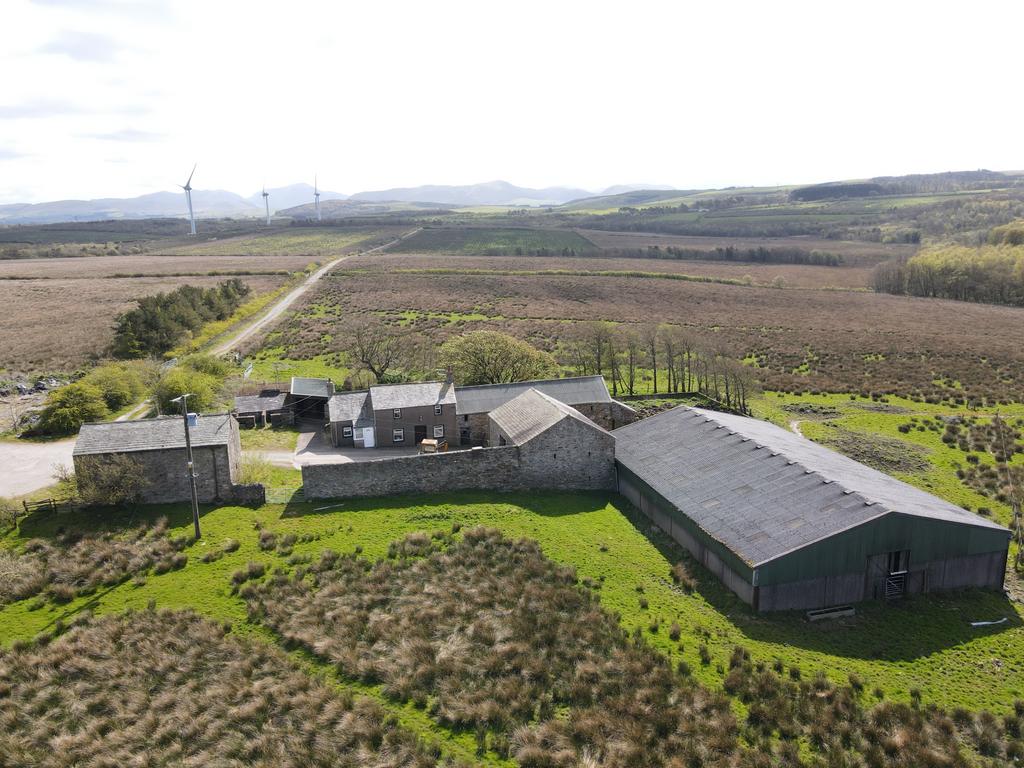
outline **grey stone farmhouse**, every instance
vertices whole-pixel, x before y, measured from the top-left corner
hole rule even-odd
[[[73,452],[73,459],[76,475],[83,476],[99,463],[107,461],[113,456],[129,456],[138,464],[144,483],[142,498],[147,503],[167,503],[187,501],[191,498],[186,466],[186,456],[183,420],[179,417],[160,418],[83,424]],[[239,484],[241,448],[237,421],[229,414],[199,415],[190,430],[199,499],[203,502],[242,500],[252,492]]]
[[[603,428],[610,430],[636,420],[636,411],[610,397],[603,376],[589,376],[558,379],[475,386],[454,386],[453,381],[380,385],[358,392],[337,392],[326,398],[326,419],[332,444],[337,447],[412,447],[429,438],[447,441],[450,446],[494,445],[490,435],[490,414],[527,391],[535,390],[575,409]]]

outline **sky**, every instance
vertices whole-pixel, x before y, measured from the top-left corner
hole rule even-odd
[[[425,184],[463,184],[502,179],[526,187],[563,185],[595,190],[619,183],[647,183],[686,188],[787,184],[950,170],[1024,169],[1024,100],[1019,98],[1024,2],[956,2],[644,2],[520,0],[514,3],[260,0],[3,0],[0,60],[0,203],[129,196],[178,188],[196,162],[195,189],[228,189],[242,194],[319,177],[321,188],[344,193]]]

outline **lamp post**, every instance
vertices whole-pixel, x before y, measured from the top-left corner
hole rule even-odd
[[[187,472],[189,480],[191,496],[195,539],[199,540],[201,536],[200,527],[196,477],[190,438],[190,431],[187,407],[187,399],[191,393],[186,393],[170,402],[181,402],[184,426],[187,466]]]

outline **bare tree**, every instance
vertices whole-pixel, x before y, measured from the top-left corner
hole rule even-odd
[[[372,373],[378,382],[384,382],[395,368],[399,367],[405,351],[404,339],[391,328],[378,321],[370,321],[362,320],[351,324],[345,331],[347,337],[344,343],[345,349],[353,361]]]
[[[657,376],[658,364],[659,330],[657,325],[650,324],[646,324],[640,328],[640,336],[648,356],[653,376],[653,394],[658,394],[658,380]]]

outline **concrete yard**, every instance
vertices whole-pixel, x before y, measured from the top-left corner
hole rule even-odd
[[[27,494],[56,482],[56,467],[60,465],[71,467],[75,438],[48,442],[33,442],[10,440],[0,441],[0,497],[15,497]]]

